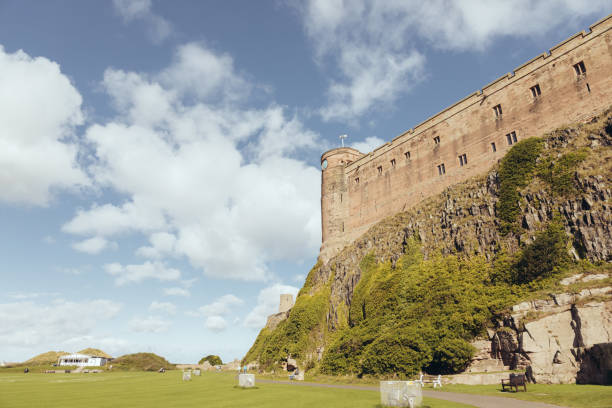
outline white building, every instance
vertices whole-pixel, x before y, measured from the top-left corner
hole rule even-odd
[[[104,366],[108,360],[105,357],[93,356],[81,354],[71,354],[62,356],[59,359],[58,365],[63,366],[89,366],[87,367],[96,366]]]

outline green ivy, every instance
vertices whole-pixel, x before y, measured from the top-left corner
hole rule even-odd
[[[517,220],[520,213],[520,201],[519,190],[527,186],[531,177],[536,169],[537,160],[542,150],[543,141],[538,138],[530,138],[521,141],[514,145],[510,151],[505,155],[501,162],[498,174],[499,180],[499,200],[496,207],[497,215],[500,220],[500,231],[504,234],[518,230]]]

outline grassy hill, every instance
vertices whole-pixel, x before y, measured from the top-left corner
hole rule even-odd
[[[108,359],[112,358],[113,357],[99,349],[93,348],[86,348],[77,352],[79,354],[91,355],[93,356],[104,357]]]
[[[164,367],[167,370],[174,369],[175,365],[170,363],[164,358],[152,353],[135,353],[118,357],[112,361],[113,370],[136,371],[156,371]]]
[[[28,360],[22,363],[22,365],[34,366],[47,365],[51,365],[58,362],[59,357],[64,355],[71,354],[64,351],[48,351],[50,352],[43,353],[31,358]]]

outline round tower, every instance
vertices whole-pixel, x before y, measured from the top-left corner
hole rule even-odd
[[[347,147],[342,147],[327,151],[321,157],[322,178],[321,203],[322,235],[322,244],[320,256],[325,260],[344,245],[344,239],[345,225],[348,215],[348,205],[349,201],[348,192],[348,185],[345,173],[345,167],[352,162],[364,155],[357,150]]]

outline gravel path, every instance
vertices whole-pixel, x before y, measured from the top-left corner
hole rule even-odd
[[[544,403],[527,401],[511,398],[500,397],[471,394],[448,392],[439,392],[427,390],[423,390],[423,396],[433,398],[466,404],[481,408],[560,408],[559,406]],[[353,389],[362,390],[378,391],[380,387],[374,386],[369,386],[317,383],[297,381],[286,381],[259,379],[255,382],[264,383],[270,383],[300,386],[307,386],[327,388]]]

